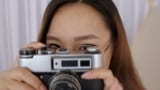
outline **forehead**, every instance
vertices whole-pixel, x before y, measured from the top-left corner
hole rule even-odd
[[[76,35],[94,34],[104,35],[104,34],[108,33],[108,31],[106,25],[102,16],[100,13],[90,6],[85,4],[79,3],[71,3],[73,4],[69,4],[65,5],[58,9],[58,10],[54,16],[51,23],[49,30],[49,34],[53,35],[64,36],[64,34],[68,34],[72,36]]]
[[[87,16],[92,17],[90,16],[94,17],[92,16],[96,17],[94,16],[100,16],[101,17],[100,13],[94,8],[89,5],[88,5],[84,3],[68,3],[70,4],[66,4],[59,8],[56,14],[54,15],[57,16],[64,15],[68,15],[72,14],[73,16],[76,15],[83,16]]]

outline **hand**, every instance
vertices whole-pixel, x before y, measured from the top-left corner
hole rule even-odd
[[[31,48],[36,49],[36,50],[41,48],[44,47],[45,47],[45,45],[39,42],[32,42],[28,44],[22,47],[25,48]],[[18,61],[19,55],[17,55],[15,62],[16,63],[12,66],[17,67],[18,65]]]
[[[28,69],[24,68],[17,67],[10,70],[6,71],[5,71],[0,74],[0,90],[47,90],[40,80],[39,79],[39,78],[32,74]],[[29,47],[37,49],[44,47],[46,45],[44,45],[40,43],[34,43],[36,42],[32,43],[31,43],[25,46],[24,48],[28,48]]]
[[[39,42],[32,42],[28,44],[23,47],[24,48],[30,48],[39,49],[43,47],[45,47],[45,45]]]
[[[123,90],[123,88],[121,84],[119,82],[114,76],[111,70],[103,69],[94,69],[92,70],[91,70],[85,73],[81,76],[83,79],[103,79],[104,83],[105,87],[104,85],[104,90]]]
[[[13,69],[6,71],[4,71],[4,72],[0,74],[0,90],[46,90],[44,86],[41,81],[28,70],[25,68],[13,68]]]

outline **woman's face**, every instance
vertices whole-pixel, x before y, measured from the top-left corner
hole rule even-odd
[[[104,67],[104,68],[108,68],[111,58],[111,56],[112,52],[111,47],[107,49],[109,50],[104,51],[108,46],[109,44],[110,46],[111,35],[101,15],[93,8],[85,4],[77,3],[73,3],[75,4],[68,4],[62,7],[58,10],[53,18],[50,26],[49,31],[47,35],[47,45],[51,44],[55,44],[58,47],[66,48],[70,50],[70,52],[74,52],[80,50],[80,47],[87,45],[95,46],[103,53]]]

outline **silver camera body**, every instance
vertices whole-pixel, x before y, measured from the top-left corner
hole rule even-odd
[[[19,65],[20,67],[24,67],[29,69],[30,70],[42,80],[48,88],[50,90],[68,90],[63,88],[70,88],[69,90],[90,90],[88,89],[95,90],[100,90],[104,87],[101,85],[103,85],[101,80],[84,80],[80,78],[83,73],[92,69],[97,68],[101,68],[102,66],[102,56],[100,52],[94,47],[90,47],[83,51],[82,51],[78,53],[70,53],[69,50],[65,49],[60,49],[56,51],[52,51],[45,49],[36,50],[28,48],[20,50]],[[95,84],[94,88],[93,85],[93,84]],[[70,83],[70,84],[67,83],[71,82]]]

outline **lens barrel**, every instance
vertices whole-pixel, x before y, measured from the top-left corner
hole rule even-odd
[[[82,90],[82,85],[80,80],[78,76],[79,75],[77,75],[74,73],[70,71],[62,71],[54,75],[51,79],[49,86],[49,90]]]

